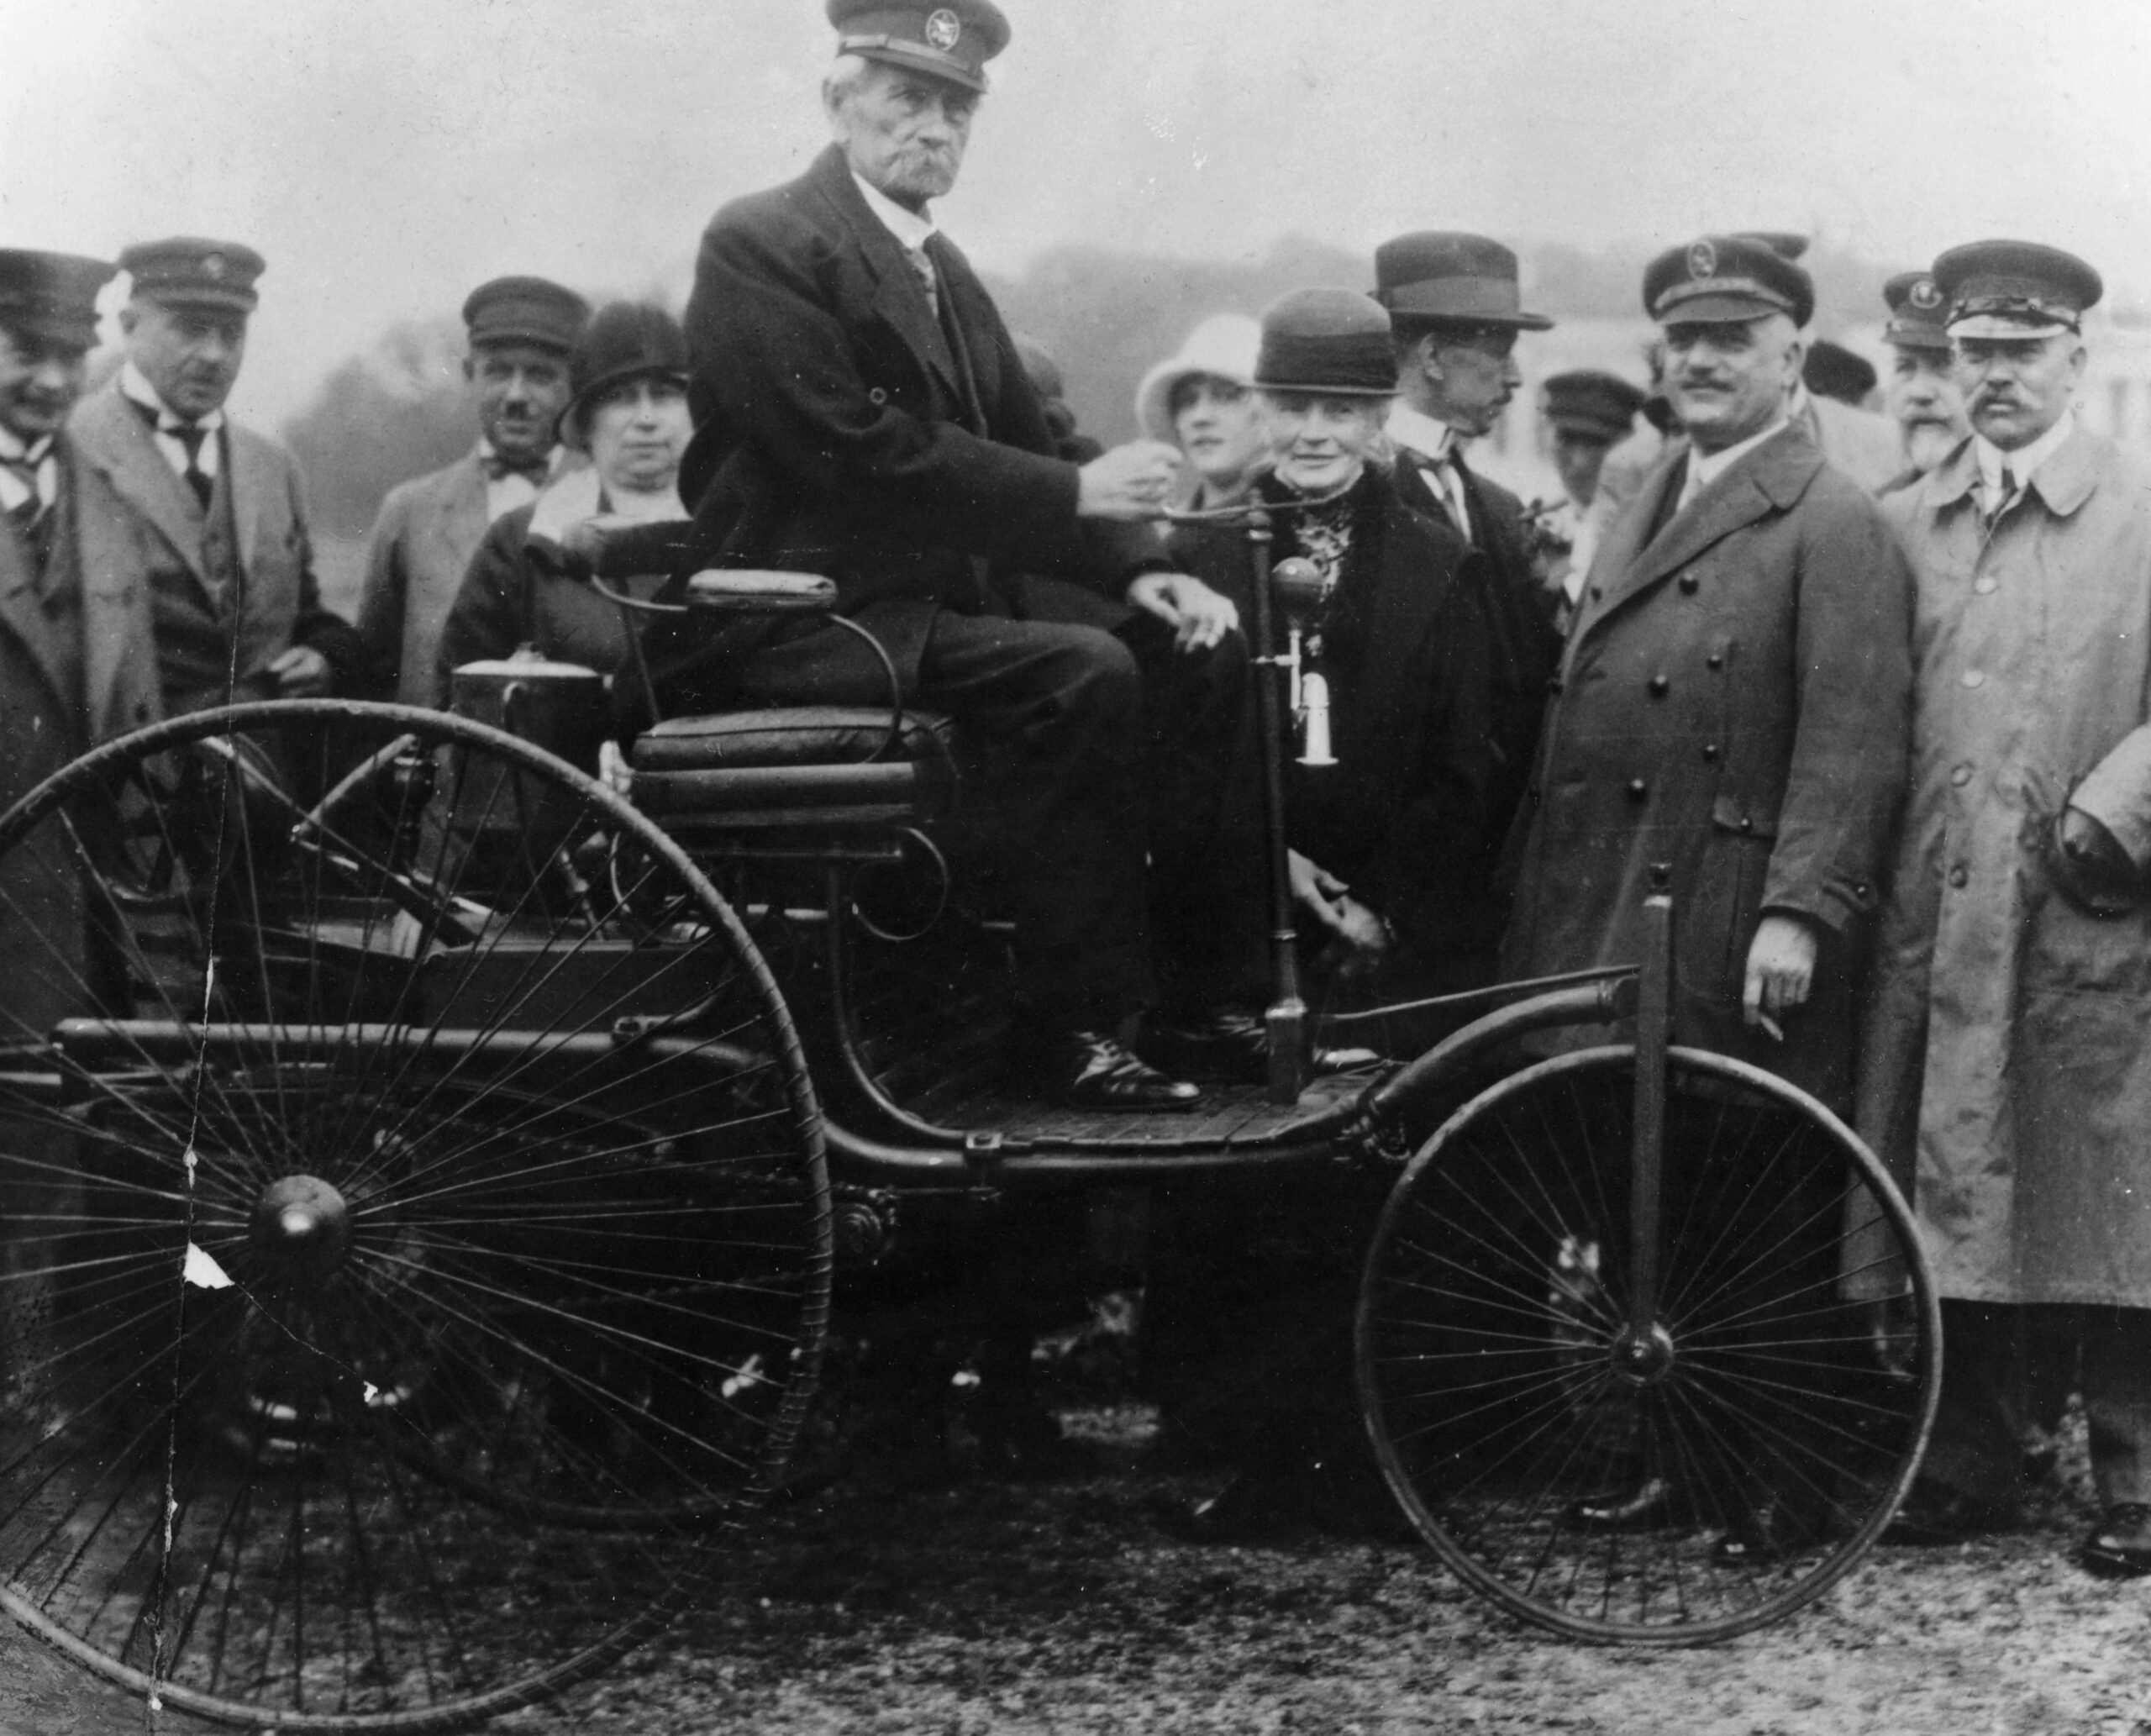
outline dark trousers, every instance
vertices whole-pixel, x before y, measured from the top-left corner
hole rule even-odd
[[[987,755],[1000,865],[1014,924],[1019,1011],[1039,1023],[1110,1024],[1154,999],[1153,943],[1170,968],[1213,945],[1216,900],[1207,891],[1221,872],[1217,834],[1223,767],[1230,763],[1246,681],[1246,646],[1235,634],[1209,652],[1178,653],[1165,623],[1055,581],[1030,580],[1007,587],[1012,614],[937,613],[920,660],[915,702],[948,715]],[[863,654],[841,702],[873,705],[886,698],[886,680]],[[787,702],[782,659],[749,673],[744,687],[755,700]],[[816,672],[816,698],[831,697],[827,662]],[[1160,888],[1154,936],[1151,886]]]
[[[2051,1389],[2074,1370],[2088,1413],[2091,1465],[2101,1505],[2151,1502],[2151,1310],[2071,1305],[2013,1305],[1947,1300],[1943,1302],[1943,1384],[1934,1431],[1922,1465],[1926,1476],[1982,1500],[2012,1500],[2022,1493],[2022,1447],[2027,1423],[2048,1422],[2055,1408]]]

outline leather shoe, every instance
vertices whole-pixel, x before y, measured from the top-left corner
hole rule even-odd
[[[1628,1488],[1579,1498],[1570,1502],[1564,1512],[1566,1524],[1572,1528],[1600,1533],[1633,1533],[1670,1528],[1689,1518],[1688,1504],[1673,1481],[1661,1476],[1650,1476]]]
[[[2022,1520],[2021,1507],[2012,1501],[1978,1498],[1941,1483],[1917,1480],[1896,1515],[1878,1539],[1883,1546],[1945,1547],[1980,1536],[2014,1529]]]
[[[1267,1033],[1262,1019],[1244,1007],[1228,1004],[1191,1014],[1150,1017],[1144,1023],[1141,1046],[1149,1058],[1165,1066],[1200,1076],[1238,1082],[1260,1083],[1267,1078],[1269,1052]]]
[[[2133,1578],[2151,1575],[2151,1505],[2138,1502],[2116,1503],[2106,1510],[2101,1523],[2086,1539],[2080,1554],[2081,1564],[2093,1574],[2107,1578]]]
[[[1030,1072],[1052,1099],[1069,1107],[1112,1111],[1188,1110],[1196,1107],[1203,1095],[1198,1084],[1173,1078],[1145,1063],[1107,1030],[1070,1029],[1047,1034],[1033,1044],[1028,1058]]]

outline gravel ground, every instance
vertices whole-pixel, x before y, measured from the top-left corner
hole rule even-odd
[[[893,1466],[861,1464],[846,1481],[777,1514],[701,1613],[561,1707],[515,1715],[493,1728],[528,1736],[619,1732],[641,1736],[927,1732],[949,1736],[1054,1732],[1665,1733],[1665,1736],[2143,1736],[2151,1731],[2151,1581],[2116,1586],[2089,1579],[2068,1558],[2089,1517],[2078,1428],[2056,1489],[2023,1533],[1944,1551],[1880,1550],[1821,1603],[1780,1627],[1712,1649],[1649,1651],[1589,1649],[1543,1637],[1476,1603],[1420,1548],[1297,1536],[1274,1547],[1204,1548],[1175,1540],[1159,1514],[1210,1486],[1148,1468],[1137,1412],[1092,1409],[1069,1419],[1091,1439],[1085,1473],[1049,1482],[897,1476]],[[0,1635],[0,1731],[9,1736],[116,1736],[146,1728],[141,1708],[11,1634]],[[156,1730],[192,1736],[192,1721],[159,1718]]]

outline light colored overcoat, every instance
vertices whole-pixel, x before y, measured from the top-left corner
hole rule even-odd
[[[1884,923],[1859,1094],[1861,1132],[1915,1182],[1915,1201],[1944,1296],[2009,1303],[2098,1303],[2151,1307],[2151,910],[2103,920],[2080,913],[2053,891],[2041,845],[2056,813],[2085,780],[2082,798],[2145,865],[2151,851],[2151,462],[2080,427],[2038,469],[1990,535],[1983,529],[1974,444],[1968,440],[1927,478],[1884,502],[1917,571],[1913,793]]]
[[[1641,909],[1663,863],[1675,902],[1677,1039],[1755,1061],[1833,1099],[1849,1097],[1852,1041],[1849,1012],[1904,782],[1909,701],[1910,575],[1875,506],[1796,428],[1787,427],[1736,461],[1655,534],[1650,528],[1685,476],[1685,446],[1665,455],[1602,544],[1573,628],[1523,818],[1528,823],[1503,970],[1510,978],[1638,961],[1642,955]],[[1740,1009],[1747,951],[1764,911],[1807,918],[1823,938],[1815,997],[1788,1020],[1781,1045],[1743,1028]]]
[[[444,622],[489,524],[486,475],[476,450],[441,469],[399,485],[387,496],[369,536],[365,581],[355,627],[376,670],[395,672],[394,697],[405,704],[433,703],[435,660]]]

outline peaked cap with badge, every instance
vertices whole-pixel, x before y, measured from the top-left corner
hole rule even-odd
[[[1945,321],[1946,301],[1932,273],[1915,271],[1896,274],[1885,283],[1883,295],[1891,313],[1884,334],[1885,341],[1900,349],[1947,355],[1952,347]]]
[[[2099,302],[2103,292],[2102,279],[2089,264],[2063,250],[2031,242],[1992,239],[1945,250],[1933,263],[1933,276],[1947,307],[1945,323],[1951,339],[2021,339],[2080,332],[2082,313]]]
[[[133,296],[170,306],[197,306],[250,313],[259,304],[255,283],[266,268],[262,255],[244,245],[194,237],[176,237],[131,245],[119,255],[118,266],[130,275]]]
[[[1660,254],[1646,267],[1643,287],[1644,309],[1660,324],[1738,323],[1783,313],[1804,328],[1815,310],[1812,280],[1803,268],[1756,234],[1706,235]]]
[[[828,0],[827,16],[839,34],[839,52],[935,76],[981,94],[988,89],[984,66],[1007,47],[1012,32],[1005,15],[989,0],[950,0],[940,4],[921,3],[921,0]]]
[[[0,249],[0,328],[31,339],[84,351],[97,342],[97,295],[116,275],[116,267],[103,261],[68,254],[27,250]]]
[[[1511,249],[1489,238],[1459,232],[1422,231],[1396,237],[1376,248],[1375,300],[1387,308],[1400,330],[1420,323],[1501,326],[1538,332],[1552,329],[1550,318],[1522,310],[1517,257]]]

